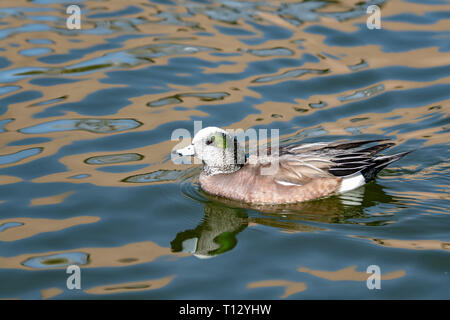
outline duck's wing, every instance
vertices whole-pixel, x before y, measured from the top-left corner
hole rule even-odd
[[[392,162],[397,160],[409,152],[388,156],[377,156],[376,154],[394,145],[394,143],[383,143],[367,148],[361,149],[360,147],[366,144],[385,141],[387,140],[366,140],[362,141],[302,144],[281,146],[278,151],[278,171],[272,177],[275,183],[286,185],[303,185],[315,179],[322,178],[345,178],[360,173],[363,175],[366,182],[372,180],[379,171]],[[262,162],[258,164],[263,168],[267,167],[271,164]],[[277,155],[275,154],[273,160]]]
[[[329,178],[333,175],[328,171],[334,164],[329,157],[321,156],[310,153],[281,153],[279,157],[278,166],[278,172],[273,177],[274,182],[283,185],[304,185],[315,179],[322,178]]]

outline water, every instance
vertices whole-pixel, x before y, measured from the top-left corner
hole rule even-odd
[[[335,1],[102,1],[75,1],[82,9],[81,30],[66,29],[67,1],[1,1],[0,10],[0,298],[39,299],[105,298],[112,299],[256,299],[365,298],[449,298],[450,244],[449,186],[450,38],[450,2],[443,0]],[[226,128],[279,129],[283,142],[348,140],[391,138],[397,145],[386,153],[418,150],[383,170],[376,181],[350,193],[288,207],[272,208],[251,208],[210,198],[198,188],[198,166],[172,163],[169,154],[178,142],[171,140],[172,132],[182,127],[192,133],[196,119],[204,126],[214,125]],[[81,290],[66,289],[66,266],[73,264],[81,266]],[[381,29],[368,30],[366,8],[373,3],[381,8]],[[379,266],[382,276],[380,291],[367,289],[368,266]]]

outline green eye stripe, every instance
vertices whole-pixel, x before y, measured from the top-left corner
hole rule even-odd
[[[220,134],[216,134],[211,137],[211,140],[213,143],[214,141],[216,146],[225,149],[227,147],[227,143],[226,138],[224,135]]]

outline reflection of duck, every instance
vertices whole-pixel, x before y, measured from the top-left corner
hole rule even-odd
[[[208,258],[228,251],[234,248],[237,243],[235,236],[240,232],[247,227],[248,223],[246,214],[242,212],[244,210],[226,207],[216,203],[207,203],[205,206],[205,216],[202,222],[193,230],[188,230],[178,233],[176,237],[171,243],[172,250],[176,252],[189,252],[200,258]]]
[[[201,195],[207,198],[201,200],[204,204],[205,215],[200,224],[194,229],[179,232],[171,243],[172,251],[177,252],[188,252],[199,258],[209,258],[226,252],[234,248],[237,244],[236,236],[248,226],[254,224],[259,224],[277,228],[286,232],[307,232],[321,230],[322,228],[301,222],[338,223],[348,223],[349,219],[363,216],[366,208],[373,206],[380,202],[391,203],[397,201],[382,191],[381,186],[373,183],[342,195],[306,202],[288,205],[270,206],[252,205],[213,196],[202,192]],[[199,200],[198,194],[186,194],[190,197]],[[261,213],[255,214],[248,210],[256,210]]]
[[[295,203],[307,201],[353,190],[374,179],[378,172],[391,163],[401,158],[409,152],[386,156],[379,156],[378,153],[394,145],[393,143],[384,143],[360,150],[361,146],[381,140],[323,143],[293,144],[265,150],[257,154],[253,154],[246,160],[244,156],[245,150],[238,141],[239,137],[217,127],[208,127],[201,130],[195,135],[191,145],[176,151],[181,155],[194,156],[203,161],[203,169],[199,179],[201,187],[208,193],[243,202],[257,204],[276,204]]]

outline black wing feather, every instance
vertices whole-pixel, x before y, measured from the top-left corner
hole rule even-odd
[[[364,177],[366,182],[372,180],[378,172],[391,163],[399,159],[411,151],[388,156],[376,156],[377,153],[394,145],[394,143],[384,143],[360,150],[351,150],[368,143],[384,141],[386,140],[369,140],[367,141],[362,141],[346,143],[328,147],[326,148],[331,148],[342,151],[338,154],[334,155],[331,160],[336,164],[329,169],[330,173],[338,177],[343,177],[358,173],[359,171]],[[345,150],[349,150],[351,152],[343,151]]]

